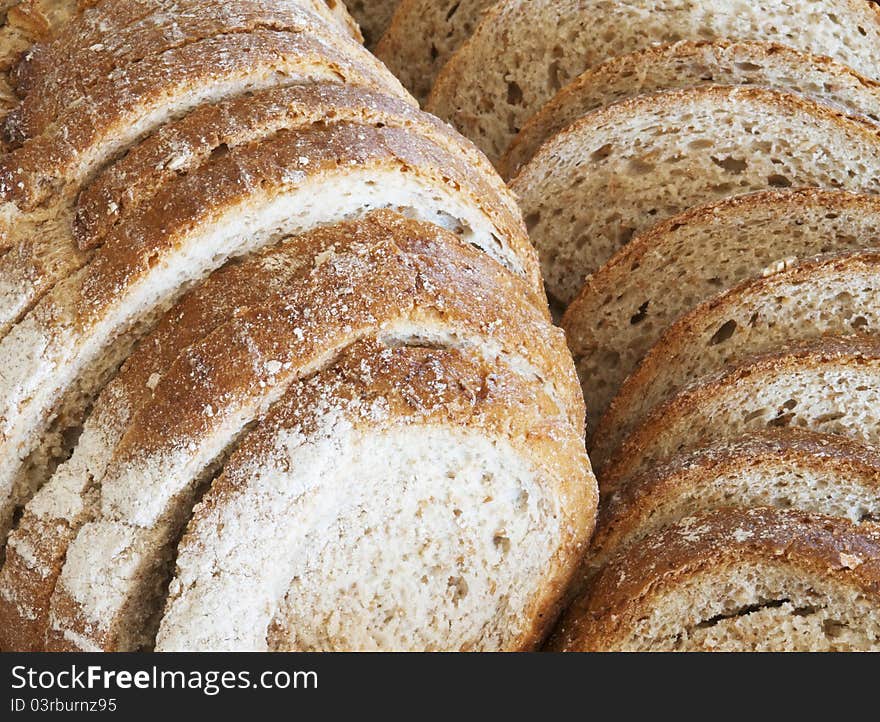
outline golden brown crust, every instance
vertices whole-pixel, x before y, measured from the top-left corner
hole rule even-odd
[[[880,607],[880,526],[856,525],[844,520],[798,512],[758,508],[749,510],[724,509],[705,515],[689,518],[650,537],[614,559],[596,578],[588,593],[567,612],[549,647],[556,651],[585,651],[614,648],[643,610],[650,607],[652,600],[681,580],[697,578],[702,572],[748,563],[793,568],[799,576],[830,581],[861,596],[865,603]]]
[[[557,615],[564,590],[579,559],[593,523],[590,491],[591,473],[578,433],[560,421],[553,401],[536,387],[505,367],[459,350],[403,347],[390,348],[368,340],[347,348],[330,368],[291,388],[255,433],[251,434],[234,454],[189,523],[190,536],[203,535],[215,507],[229,503],[235,495],[246,493],[251,473],[275,453],[278,433],[289,429],[308,436],[317,432],[328,407],[339,408],[355,427],[375,433],[398,426],[443,426],[458,429],[466,428],[489,438],[507,438],[530,459],[564,516],[558,550],[547,569],[546,584],[523,615],[531,622],[510,649],[529,650],[539,646]],[[380,418],[376,419],[377,404],[384,410]],[[185,538],[181,545],[199,542]]]
[[[689,354],[706,343],[702,330],[711,325],[714,318],[722,325],[729,316],[729,310],[742,302],[743,298],[771,297],[787,291],[786,286],[812,287],[839,288],[841,279],[863,278],[880,281],[876,271],[880,266],[880,252],[871,250],[827,255],[806,259],[791,267],[764,277],[748,280],[698,306],[681,317],[665,331],[636,369],[625,381],[596,428],[595,436],[598,445],[594,452],[597,458],[604,459],[608,443],[613,437],[619,439],[639,421],[635,409],[641,404],[657,381],[672,364],[674,368],[687,368],[681,362],[683,352]],[[816,327],[805,324],[803,328],[791,328],[788,341],[806,340],[820,334]],[[731,361],[766,350],[761,348],[743,350],[738,349]],[[688,375],[676,388],[696,379]],[[839,323],[842,327],[847,319],[841,318]],[[856,324],[849,330],[859,330]],[[844,329],[834,331],[842,334]]]
[[[863,487],[867,496],[880,492],[880,450],[845,438],[796,429],[780,429],[775,431],[757,432],[734,440],[724,441],[681,454],[662,464],[653,466],[624,483],[603,499],[596,531],[592,541],[588,562],[592,569],[600,567],[615,550],[629,545],[634,534],[641,536],[653,510],[666,499],[679,495],[684,499],[689,491],[711,483],[721,475],[748,474],[761,467],[771,474],[778,469],[786,473],[811,472],[827,477],[850,480]],[[730,499],[729,505],[749,506],[754,504],[747,499]]]
[[[827,337],[800,344],[795,343],[778,351],[745,359],[741,363],[697,381],[654,409],[608,458],[609,462],[599,470],[603,493],[612,491],[650,460],[657,461],[655,446],[668,429],[697,409],[703,408],[708,401],[720,398],[727,392],[744,385],[754,389],[759,399],[763,383],[797,372],[824,369],[844,368],[864,368],[880,373],[880,339],[871,337]]]
[[[526,359],[533,368],[561,380],[551,382],[554,399],[577,436],[582,410],[562,339],[533,305],[522,301],[525,288],[512,276],[484,256],[433,225],[408,221],[393,213],[378,212],[363,221],[318,230],[292,241],[308,249],[318,263],[303,265],[298,276],[270,306],[246,309],[179,356],[134,418],[114,454],[103,487],[153,459],[178,459],[173,468],[184,468],[183,457],[198,453],[194,441],[212,438],[262,398],[270,399],[297,378],[314,372],[354,342],[405,322],[415,330],[442,327],[455,331],[460,343],[476,337],[496,343],[508,353]],[[53,615],[60,624],[108,649],[119,643],[109,618],[101,632],[85,621],[71,596],[59,588],[52,600]],[[69,649],[71,642],[57,632],[50,634],[51,649]]]

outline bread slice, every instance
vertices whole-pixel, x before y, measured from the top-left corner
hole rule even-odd
[[[873,337],[828,337],[746,360],[717,374],[699,380],[653,410],[611,455],[604,467],[597,463],[604,493],[612,491],[629,478],[656,463],[679,453],[717,440],[732,439],[749,431],[791,427],[841,435],[868,444],[880,443],[880,428],[876,423],[876,410],[880,401],[880,343]]]
[[[550,140],[512,182],[541,256],[550,296],[567,306],[581,290],[585,278],[609,260],[633,235],[690,207],[731,196],[784,187],[812,186],[874,193],[880,189],[880,131],[876,126],[850,119],[842,113],[803,97],[757,87],[708,86],[634,98],[592,113]]]
[[[481,153],[442,123],[389,96],[334,84],[314,83],[264,91],[198,109],[181,120],[168,125],[127,152],[83,187],[89,169],[80,166],[61,176],[59,167],[47,174],[49,154],[34,154],[25,159],[15,152],[0,161],[0,177],[5,169],[14,174],[24,194],[43,196],[48,188],[58,188],[46,207],[24,213],[8,237],[14,248],[0,260],[0,335],[4,333],[59,281],[88,263],[91,249],[99,246],[107,232],[143,204],[153,199],[164,183],[195,172],[211,160],[212,154],[246,146],[283,131],[345,121],[406,129],[442,149],[434,159],[431,173],[444,197],[448,195],[448,180],[455,181],[463,192],[471,191],[472,203],[485,210],[485,218],[494,220],[499,238],[515,238],[525,253],[532,255],[515,201]],[[450,206],[443,209],[445,226],[458,223],[465,234],[471,221]],[[478,242],[497,254],[498,241],[487,237]],[[537,262],[530,262],[536,285],[539,281]]]
[[[376,54],[416,97],[423,102],[427,99],[437,75],[449,59],[474,31],[486,10],[493,5],[494,0],[400,0],[392,23],[376,48]]]
[[[875,251],[812,258],[757,280],[748,281],[704,303],[680,319],[666,331],[638,368],[625,382],[596,429],[595,455],[600,460],[652,409],[687,384],[746,357],[772,351],[787,343],[815,339],[827,334],[842,335],[861,333],[874,335],[880,332],[880,253]]]
[[[759,508],[748,510],[724,509],[705,515],[690,517],[628,549],[600,573],[587,595],[568,612],[549,648],[563,651],[880,651],[880,531],[876,525],[855,525],[845,520],[801,512]]]
[[[332,126],[279,133],[263,141],[217,155],[207,165],[164,186],[154,199],[137,209],[107,236],[89,264],[59,284],[0,342],[0,352],[15,360],[0,379],[3,454],[0,469],[4,519],[39,486],[50,463],[35,455],[41,447],[51,449],[63,436],[63,429],[76,426],[84,408],[127,353],[128,348],[186,288],[232,258],[246,254],[291,233],[362,215],[374,207],[391,207],[457,229],[465,240],[501,257],[538,287],[537,265],[525,235],[509,236],[499,231],[462,189],[470,185],[469,169],[433,144],[403,129],[340,123]],[[32,467],[27,480],[20,476],[27,467]]]
[[[855,523],[880,522],[880,456],[877,449],[839,437],[792,429],[752,433],[736,439],[717,442],[680,455],[633,478],[603,499],[596,531],[587,558],[588,576],[597,571],[619,550],[642,542],[644,538],[691,515],[708,513],[725,506],[790,508],[847,519]]]
[[[399,0],[347,0],[346,4],[350,13],[357,22],[363,35],[365,43],[368,48],[373,48],[388,28],[396,8],[399,4]]]
[[[591,433],[622,385],[670,325],[698,305],[747,280],[781,271],[795,259],[880,246],[880,199],[871,196],[810,188],[781,192],[771,191],[742,196],[688,210],[638,235],[597,272],[591,275],[562,320],[581,376],[591,418]],[[617,415],[610,424],[602,424],[605,433],[612,433],[623,420]],[[614,441],[594,434],[597,449]]]
[[[332,368],[292,388],[257,431],[244,442],[197,509],[178,551],[176,571],[156,645],[158,651],[203,650],[294,651],[487,651],[532,649],[543,640],[593,519],[583,500],[589,465],[573,430],[553,419],[552,406],[518,377],[455,349],[393,348],[370,342],[349,348]],[[246,535],[249,545],[235,542]]]
[[[499,165],[503,175],[510,178],[533,157],[542,144],[569,125],[596,109],[642,94],[652,94],[666,90],[707,85],[757,85],[806,95],[816,100],[833,104],[849,113],[880,121],[880,84],[861,75],[847,66],[825,56],[817,56],[774,43],[718,41],[684,41],[657,46],[615,58],[581,75],[562,90],[528,121],[516,137]]]
[[[524,125],[552,97],[584,71],[597,67],[610,58],[646,49],[652,45],[687,40],[709,40],[729,38],[745,41],[776,42],[819,55],[831,56],[871,78],[880,77],[880,9],[859,0],[831,0],[820,3],[805,3],[792,0],[770,0],[760,3],[740,3],[735,7],[712,0],[512,0],[501,0],[486,15],[482,23],[446,65],[438,77],[426,107],[451,122],[481,147],[494,162],[498,160]]]
[[[167,579],[165,566],[180,524],[186,520],[200,482],[208,478],[240,437],[294,382],[331,365],[340,352],[360,339],[376,338],[386,346],[423,345],[466,349],[519,375],[554,406],[546,412],[578,437],[582,408],[572,369],[565,370],[565,342],[533,304],[522,298],[523,286],[491,261],[430,224],[418,224],[381,213],[362,222],[322,230],[297,240],[300,271],[278,298],[246,310],[186,350],[159,381],[151,397],[133,415],[110,460],[100,487],[100,507],[97,516],[82,527],[71,546],[52,601],[50,648],[83,648],[84,638],[103,649],[133,649],[148,643],[157,597]],[[486,312],[496,307],[502,320]]]

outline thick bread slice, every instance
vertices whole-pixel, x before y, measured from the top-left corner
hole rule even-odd
[[[375,50],[376,54],[421,102],[427,99],[437,75],[449,59],[466,39],[473,33],[485,12],[496,0],[401,0],[386,34],[382,38]]]
[[[366,46],[372,48],[383,35],[390,24],[393,15],[399,3],[399,0],[347,0],[346,4],[351,15],[357,22],[363,35]]]
[[[488,12],[470,39],[465,42],[440,73],[426,107],[453,124],[487,153],[491,160],[497,161],[523,126],[554,95],[579,75],[611,58],[645,49],[651,45],[686,40],[710,40],[728,38],[746,41],[776,42],[820,55],[828,55],[872,78],[880,77],[880,9],[861,0],[820,0],[816,1],[774,0],[733,4],[709,0],[501,0]]]
[[[430,224],[417,224],[384,212],[362,222],[317,231],[296,241],[308,252],[299,275],[288,284],[279,298],[246,310],[185,351],[159,381],[151,398],[132,416],[128,429],[113,453],[100,488],[100,512],[82,528],[70,549],[52,603],[50,647],[81,648],[85,638],[104,649],[132,649],[149,642],[149,622],[167,575],[164,566],[200,484],[252,423],[296,381],[332,364],[341,351],[362,338],[376,338],[386,345],[425,344],[467,349],[530,380],[555,405],[557,418],[577,435],[583,409],[562,337],[522,294],[525,286],[490,260]]]
[[[599,461],[653,408],[688,383],[741,359],[774,350],[787,343],[814,339],[824,335],[880,334],[880,251],[867,251],[808,260],[763,278],[747,282],[703,304],[684,316],[666,331],[638,368],[625,382],[596,429],[595,455]]]
[[[542,641],[594,520],[588,503],[589,465],[574,429],[559,421],[552,402],[517,375],[458,350],[391,348],[372,342],[349,348],[331,369],[292,387],[258,430],[246,439],[195,513],[178,551],[177,568],[156,645],[158,650],[361,651],[480,651],[532,649]]]
[[[163,185],[195,171],[210,161],[213,154],[248,145],[286,129],[307,128],[314,123],[332,124],[347,121],[405,129],[448,151],[448,158],[437,158],[431,173],[439,187],[453,181],[494,221],[499,238],[512,238],[532,256],[516,202],[481,153],[446,125],[396,99],[367,90],[320,83],[313,83],[257,93],[197,109],[180,121],[168,125],[133,148],[72,198],[90,167],[78,166],[60,181],[64,184],[49,208],[28,212],[15,226],[9,240],[16,245],[0,261],[0,334],[2,334],[58,282],[88,262],[90,249],[99,245],[106,233],[139,206],[153,199]],[[0,162],[0,172],[12,168],[25,188],[46,188],[57,182],[45,175],[51,155],[37,154],[24,161],[15,152]],[[451,222],[467,225],[466,215],[445,208]],[[482,244],[494,252],[498,242],[487,237]],[[537,262],[531,261],[532,272],[538,284]]]
[[[880,651],[880,530],[875,524],[855,525],[845,520],[801,512],[759,508],[749,510],[723,509],[706,515],[692,516],[628,549],[601,572],[586,595],[569,610],[550,645],[551,650],[569,651]]]
[[[540,146],[554,135],[593,110],[642,94],[651,94],[666,90],[707,85],[756,85],[807,95],[816,100],[833,104],[849,113],[880,121],[880,84],[861,75],[847,66],[824,56],[818,56],[773,43],[713,41],[683,41],[651,48],[613,59],[583,74],[563,89],[526,123],[499,164],[503,175],[511,177],[534,156]]]
[[[880,341],[871,337],[828,337],[746,360],[717,374],[699,380],[654,409],[609,457],[602,467],[597,463],[604,493],[612,491],[629,478],[663,459],[713,441],[734,438],[748,431],[792,427],[841,435],[869,444],[880,443],[880,426],[877,422],[877,410],[880,406]]]
[[[618,550],[641,542],[645,537],[690,515],[701,514],[726,506],[790,508],[844,518],[856,523],[880,521],[880,456],[877,449],[839,437],[792,429],[759,432],[729,441],[722,441],[678,456],[633,478],[604,499],[587,561],[588,570],[595,573]]]
[[[592,113],[548,142],[512,182],[540,254],[551,297],[565,305],[573,301],[588,275],[597,270],[637,232],[696,205],[736,195],[782,187],[815,186],[873,193],[880,191],[880,129],[804,97],[757,87],[708,86],[634,98]]]
[[[596,433],[596,425],[623,384],[668,327],[699,304],[748,279],[782,270],[793,259],[880,246],[880,198],[837,191],[803,189],[789,192],[766,192],[743,196],[688,210],[638,235],[597,272],[591,275],[577,299],[571,304],[563,320],[583,384],[591,421],[594,454],[603,455],[619,438],[627,414],[609,411],[609,418],[601,423],[602,433]],[[613,403],[625,413],[628,407],[623,401]]]
[[[43,461],[35,462],[32,479],[20,479],[21,470],[35,460],[28,458],[50,439],[46,435],[57,417],[62,426],[71,422],[52,411],[71,401],[72,425],[112,369],[126,356],[126,346],[143,333],[189,284],[203,278],[230,258],[243,255],[289,234],[363,214],[374,207],[391,207],[452,227],[466,240],[496,255],[521,272],[524,265],[532,288],[539,288],[537,265],[525,235],[508,235],[495,228],[474,199],[480,195],[461,192],[473,181],[477,189],[483,185],[461,162],[437,146],[402,129],[340,124],[300,131],[283,131],[263,141],[218,155],[199,170],[165,185],[151,202],[137,208],[124,223],[114,229],[88,265],[59,284],[0,342],[0,352],[13,361],[0,371],[0,391],[3,446],[7,451],[0,457],[4,518],[41,483]]]

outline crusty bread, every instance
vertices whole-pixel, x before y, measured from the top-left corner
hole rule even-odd
[[[706,513],[725,506],[790,508],[844,518],[856,523],[880,521],[880,454],[877,449],[839,437],[792,429],[781,429],[751,434],[684,453],[635,477],[603,499],[596,531],[586,560],[589,575],[601,568],[617,550],[639,543],[647,536],[690,515]]]
[[[880,529],[875,525],[855,525],[845,520],[800,512],[759,508],[748,510],[724,509],[705,515],[690,517],[628,549],[601,572],[586,595],[569,611],[549,647],[569,651],[880,651]]]
[[[867,192],[880,192],[880,131],[875,125],[850,119],[842,113],[803,97],[756,87],[708,86],[634,98],[595,112],[553,137],[510,184],[518,196],[541,258],[550,297],[566,305],[574,299],[588,275],[599,268],[637,232],[696,205],[736,195],[779,187],[815,186]]]
[[[246,440],[196,511],[178,551],[177,568],[156,645],[158,651],[522,650],[539,644],[582,548],[583,531],[592,521],[584,509],[582,485],[587,464],[574,430],[554,420],[551,406],[513,374],[454,350],[385,347],[377,343],[351,347],[332,369],[292,388],[258,431]],[[234,540],[248,537],[247,548]]]
[[[394,15],[393,21],[376,48],[376,54],[416,97],[423,102],[427,99],[437,74],[462,43],[471,35],[481,20],[484,13],[496,0],[401,0]]]
[[[541,144],[591,111],[640,94],[651,94],[666,90],[712,84],[723,85],[756,85],[808,95],[814,99],[834,104],[852,114],[880,121],[880,84],[825,56],[815,56],[777,43],[718,41],[685,41],[653,47],[631,54],[614,58],[594,69],[587,71],[563,89],[526,123],[499,164],[502,174],[510,178],[534,156]]]
[[[528,119],[578,75],[614,57],[645,49],[652,44],[725,38],[774,42],[838,59],[871,78],[880,78],[880,9],[861,0],[824,0],[818,3],[777,0],[732,4],[705,0],[501,0],[486,15],[482,23],[441,71],[426,107],[446,119],[478,144],[496,162]]]
[[[493,262],[431,225],[412,222],[382,212],[360,222],[318,231],[292,241],[288,252],[298,252],[297,270],[278,295],[246,309],[190,347],[168,368],[140,409],[134,410],[99,484],[100,506],[95,517],[82,527],[71,546],[52,601],[50,648],[89,648],[82,640],[106,649],[132,649],[148,643],[149,619],[156,610],[156,595],[178,521],[185,522],[195,491],[252,420],[260,417],[291,383],[331,363],[341,350],[361,338],[375,337],[384,343],[443,345],[465,348],[528,379],[533,392],[548,399],[541,407],[578,437],[583,410],[572,368],[566,369],[564,341],[534,304],[522,298],[525,287]],[[129,539],[128,552],[105,554],[111,539]],[[128,399],[115,396],[110,401],[128,408]],[[507,321],[498,324],[490,307]]]
[[[880,198],[812,188],[781,192],[771,191],[742,196],[685,211],[639,234],[596,273],[592,274],[562,320],[581,376],[589,412],[591,433],[627,378],[670,325],[699,304],[751,278],[778,272],[795,259],[880,246]],[[615,414],[604,427],[603,434],[614,434],[624,419]],[[615,440],[596,434],[597,454]]]
[[[874,421],[880,398],[880,341],[872,337],[856,336],[846,338],[828,337],[748,359],[721,372],[699,380],[654,409],[609,457],[604,466],[595,461],[604,493],[609,492],[649,466],[679,453],[714,441],[734,438],[748,431],[791,427],[841,435],[869,444],[880,443],[880,428]]]
[[[350,13],[357,22],[363,34],[364,40],[367,47],[374,47],[389,26],[399,0],[347,0],[346,4]]]
[[[626,380],[596,429],[595,458],[600,461],[649,411],[688,383],[746,357],[771,351],[788,342],[811,340],[823,335],[880,334],[880,252],[868,251],[811,259],[756,280],[748,281],[704,303],[685,315],[666,331],[633,374]]]

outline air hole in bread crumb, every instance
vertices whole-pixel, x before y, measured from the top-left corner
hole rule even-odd
[[[630,321],[631,325],[637,325],[641,323],[646,319],[650,301],[646,301],[639,309],[637,313],[631,317]]]
[[[776,174],[768,176],[767,180],[769,185],[776,188],[790,188],[792,185],[792,181],[784,175]]]
[[[854,319],[851,323],[852,328],[855,330],[863,330],[869,327],[869,323],[867,319],[863,316],[859,316]]]
[[[794,418],[794,414],[783,414],[775,418],[768,422],[768,427],[773,428],[785,428],[790,426],[792,421]]]
[[[733,336],[739,326],[735,320],[729,320],[719,328],[710,340],[710,346],[715,346],[723,343],[729,340]]]
[[[510,105],[521,105],[523,101],[523,93],[521,87],[514,81],[508,82],[507,103]]]
[[[540,222],[541,216],[540,212],[535,212],[525,216],[525,222],[527,229],[530,233]]]
[[[613,151],[613,145],[609,143],[604,145],[590,154],[590,160],[593,162],[601,162],[610,156]]]
[[[714,164],[728,172],[738,175],[746,171],[748,167],[748,163],[746,160],[738,159],[732,156],[729,156],[725,158],[718,158],[714,156],[709,156]]]
[[[745,72],[753,72],[762,70],[763,66],[752,62],[746,61],[736,62],[735,65],[736,68]]]

